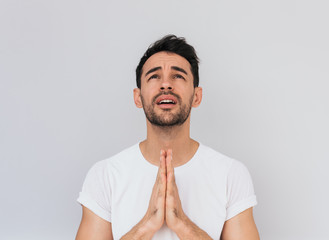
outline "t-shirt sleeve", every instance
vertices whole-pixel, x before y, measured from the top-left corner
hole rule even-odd
[[[88,172],[83,184],[82,189],[77,200],[81,204],[89,209],[97,215],[102,218],[111,223],[111,191],[109,175],[106,160],[102,160],[93,165]]]
[[[226,217],[226,221],[247,209],[256,205],[257,205],[256,195],[255,195],[253,186],[252,179],[248,170],[244,164],[238,161],[233,159],[233,161],[229,170],[227,178],[227,194]]]

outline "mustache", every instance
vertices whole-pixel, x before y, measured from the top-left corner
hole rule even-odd
[[[175,97],[176,97],[176,98],[180,104],[181,100],[181,97],[175,93],[171,92],[172,91],[168,91],[166,92],[162,92],[156,95],[153,99],[152,103],[155,104],[157,98],[162,95],[171,95]]]

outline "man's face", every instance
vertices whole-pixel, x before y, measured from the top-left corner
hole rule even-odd
[[[183,124],[188,118],[190,114],[191,107],[195,105],[195,100],[196,91],[200,95],[201,88],[194,88],[193,83],[193,76],[191,71],[189,62],[184,58],[174,53],[160,52],[151,56],[144,64],[141,79],[141,89],[134,89],[135,102],[138,107],[143,107],[146,117],[151,124],[164,127],[179,125]],[[200,102],[196,103],[198,106]]]

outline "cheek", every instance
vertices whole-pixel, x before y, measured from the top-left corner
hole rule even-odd
[[[175,88],[178,89],[182,90],[183,91],[189,92],[194,90],[193,80],[189,78],[186,78],[186,80],[180,79],[176,80],[174,83]]]
[[[141,92],[145,93],[143,94],[145,95],[147,93],[153,92],[159,89],[160,88],[159,83],[158,81],[153,80],[146,82],[147,81],[143,81],[141,85]]]
[[[141,91],[141,96],[142,96],[145,103],[151,103],[153,99],[153,98],[155,95],[156,94],[147,89],[145,89]]]
[[[183,84],[177,84],[174,89],[174,92],[178,93],[182,98],[189,98],[194,95],[194,87],[192,86],[187,86]]]

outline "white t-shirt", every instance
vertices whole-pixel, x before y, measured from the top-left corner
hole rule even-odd
[[[206,232],[214,239],[220,239],[220,237],[224,222],[241,212],[257,204],[251,177],[244,164],[201,144],[192,159],[185,164],[175,168],[175,178],[184,213],[200,228]],[[111,222],[114,240],[119,239],[133,228],[143,217],[147,211],[152,191],[159,168],[145,160],[139,148],[139,143],[131,147],[110,158],[97,162],[89,171],[87,175],[77,201],[105,220]],[[152,238],[158,240],[179,239],[175,233],[164,224],[161,228]]]

